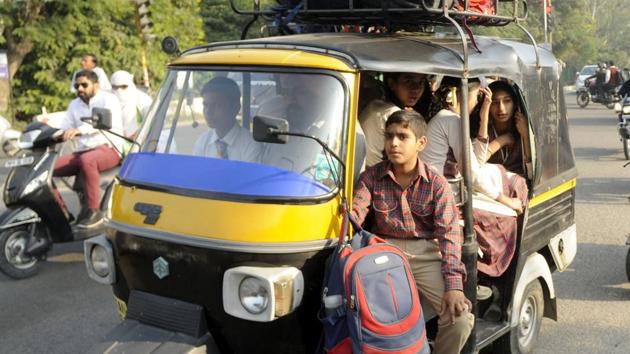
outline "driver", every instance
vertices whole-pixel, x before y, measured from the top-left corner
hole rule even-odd
[[[123,134],[120,104],[116,96],[108,92],[100,90],[97,74],[90,70],[83,70],[76,73],[74,86],[77,96],[69,105],[66,115],[59,128],[64,130],[63,141],[70,140],[78,136],[76,150],[72,154],[59,157],[55,165],[54,176],[77,176],[83,184],[87,208],[82,210],[77,219],[77,228],[89,228],[102,223],[102,216],[99,208],[100,200],[100,172],[114,168],[120,163],[121,157],[119,153],[122,147],[122,141],[118,138],[111,135],[106,136],[86,122],[81,121],[81,117],[90,117],[93,108],[105,108],[111,111],[112,126],[111,131],[119,134]],[[64,209],[63,201],[59,197],[58,200]]]
[[[283,118],[289,122],[289,131],[314,136],[327,143],[330,135],[328,121],[330,115],[334,114],[335,102],[327,102],[327,97],[334,97],[334,88],[329,84],[333,82],[330,78],[320,75],[296,74],[280,74],[279,81],[283,86],[285,94],[262,104],[257,113],[259,115]],[[262,159],[263,163],[299,173],[309,173],[320,177],[316,179],[326,179],[331,166],[325,158],[320,158],[316,155],[322,152],[322,148],[317,142],[307,139],[289,136],[287,144],[267,144]],[[335,96],[343,97],[341,93]],[[329,146],[334,150],[335,146]]]
[[[193,155],[252,162],[258,162],[260,158],[260,144],[254,141],[248,129],[240,126],[236,119],[241,107],[241,95],[239,85],[231,79],[224,77],[214,77],[203,86],[201,93],[203,100],[203,107],[204,117],[208,126],[209,130],[201,135],[194,144]]]

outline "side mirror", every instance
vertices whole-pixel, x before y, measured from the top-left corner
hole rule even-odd
[[[280,133],[288,132],[289,128],[288,122],[286,119],[263,116],[255,116],[253,119],[253,137],[255,141],[279,144],[286,144],[288,140],[288,135],[278,134]]]
[[[92,109],[92,115],[89,117],[82,117],[81,120],[82,121],[92,125],[95,129],[106,130],[110,130],[112,127],[112,121],[111,112],[109,109],[96,107]]]

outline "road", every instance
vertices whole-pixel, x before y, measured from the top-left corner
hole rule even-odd
[[[577,108],[573,94],[567,96],[571,135],[579,170],[576,213],[579,242],[577,258],[568,270],[554,275],[558,304],[559,322],[544,319],[541,334],[536,352],[548,354],[567,353],[628,353],[630,349],[630,287],[624,269],[627,248],[624,244],[626,234],[630,232],[630,219],[623,216],[630,214],[630,167],[625,169],[622,149],[615,129],[616,119],[612,112],[598,105],[582,109]],[[87,277],[82,258],[82,246],[80,242],[56,246],[52,256],[41,268],[40,274],[30,279],[15,282],[0,274],[0,353],[74,353],[83,352],[100,339],[117,321],[115,306],[109,287],[97,284]],[[0,169],[0,178],[4,179],[5,170]],[[72,207],[76,207],[76,201],[71,202]],[[70,198],[69,193],[63,195]]]

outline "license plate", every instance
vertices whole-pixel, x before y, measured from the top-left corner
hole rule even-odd
[[[10,168],[19,166],[28,165],[32,164],[34,160],[34,156],[28,156],[22,158],[10,160],[6,161],[4,165],[6,168]]]

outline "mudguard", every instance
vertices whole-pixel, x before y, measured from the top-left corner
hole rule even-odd
[[[519,311],[522,300],[522,296],[525,289],[528,284],[536,279],[540,279],[543,289],[546,289],[545,295],[545,317],[549,317],[555,320],[557,316],[555,312],[555,291],[550,269],[546,259],[540,254],[536,252],[530,255],[527,259],[519,278],[514,294],[511,311],[511,326],[514,327],[518,325]]]
[[[19,207],[15,208],[9,208],[0,214],[0,232],[12,227],[21,225],[25,225],[41,221],[41,219],[36,212],[29,208],[25,207]]]

